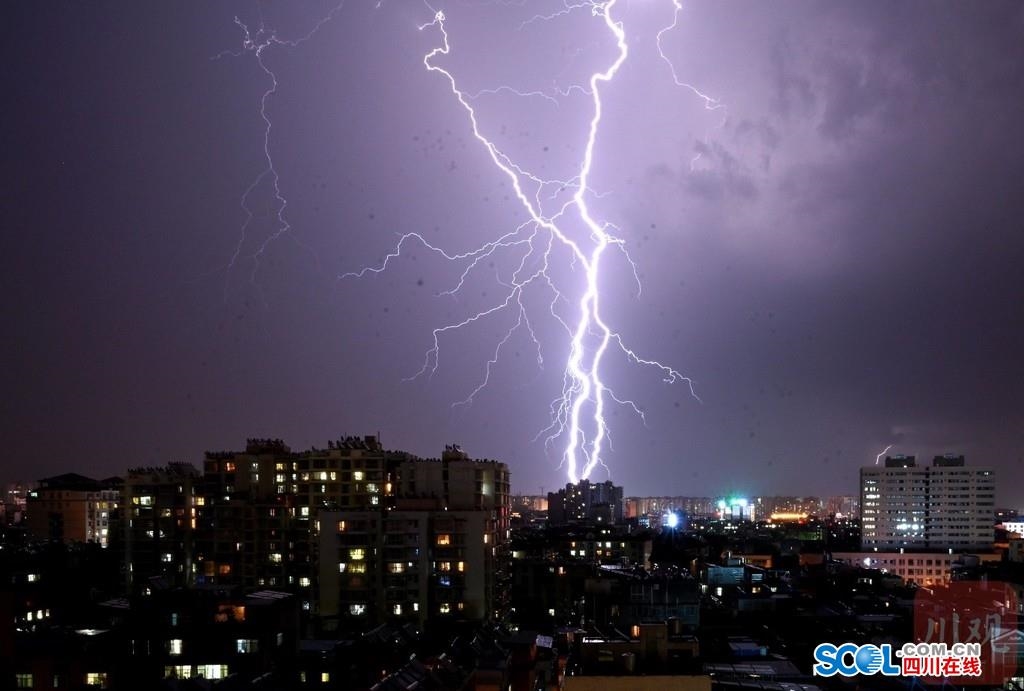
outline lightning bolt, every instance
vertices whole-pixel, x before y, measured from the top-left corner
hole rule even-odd
[[[672,0],[674,8],[672,23],[658,32],[656,36],[656,44],[658,52],[663,61],[668,64],[675,86],[686,88],[703,101],[706,109],[711,110],[725,109],[725,105],[717,99],[706,94],[691,84],[681,81],[672,62],[665,54],[662,44],[663,35],[678,27],[679,16],[683,8],[681,0]]]
[[[563,371],[561,390],[550,405],[551,423],[534,438],[544,437],[545,449],[561,438],[566,442],[561,461],[572,484],[588,478],[599,465],[607,469],[601,454],[611,444],[605,412],[609,402],[627,407],[646,422],[644,411],[634,401],[616,395],[602,377],[602,367],[611,349],[630,363],[658,371],[665,383],[686,383],[691,395],[699,401],[691,380],[669,365],[639,355],[605,319],[601,307],[600,274],[608,249],[619,250],[629,263],[640,290],[636,267],[614,225],[594,217],[587,200],[601,197],[589,186],[604,107],[601,87],[613,81],[629,54],[624,27],[612,17],[617,0],[602,2],[564,2],[564,9],[549,15],[535,15],[519,28],[536,21],[547,21],[586,7],[613,36],[618,53],[609,66],[590,75],[586,85],[554,90],[561,97],[587,95],[592,106],[583,152],[574,176],[567,180],[542,179],[521,166],[485,135],[473,106],[476,98],[501,93],[543,98],[558,105],[557,96],[541,91],[523,91],[507,86],[470,93],[462,90],[452,73],[437,62],[452,52],[444,11],[434,11],[434,19],[418,29],[438,31],[441,43],[422,58],[426,71],[441,76],[467,116],[474,138],[486,150],[493,165],[510,181],[516,198],[528,215],[527,222],[493,240],[463,253],[449,252],[414,232],[403,234],[379,264],[343,274],[339,278],[360,278],[386,271],[409,244],[417,244],[462,268],[455,285],[439,294],[453,297],[463,288],[468,277],[489,257],[513,255],[515,267],[508,279],[497,278],[506,291],[499,301],[470,315],[435,328],[421,367],[410,379],[436,372],[440,363],[442,338],[500,314],[514,314],[514,322],[498,341],[476,388],[454,406],[469,404],[486,385],[505,345],[516,332],[524,331],[536,348],[538,367],[544,364],[540,343],[523,300],[528,290],[547,293],[549,313],[566,332],[570,350]],[[583,274],[582,292],[574,301],[565,295],[551,278],[556,249],[567,253],[570,270]],[[673,80],[703,98],[708,109],[717,110],[722,105],[679,79],[672,67]],[[660,45],[663,34],[676,26],[681,5],[674,0],[673,24],[657,33],[658,51],[669,65]],[[580,232],[570,233],[569,224],[578,223]]]
[[[260,116],[264,124],[262,142],[264,167],[244,191],[239,202],[245,216],[236,246],[227,266],[231,270],[242,257],[242,252],[249,239],[249,229],[255,216],[250,204],[250,196],[269,178],[273,210],[276,220],[273,230],[247,258],[251,260],[253,265],[251,278],[254,284],[260,261],[269,246],[293,229],[286,215],[288,201],[281,189],[280,177],[275,166],[271,145],[272,121],[268,111],[268,104],[277,92],[279,84],[277,75],[265,61],[265,53],[272,47],[294,48],[313,38],[323,25],[332,20],[341,10],[344,4],[342,0],[315,24],[309,32],[296,39],[280,39],[275,31],[266,27],[261,10],[259,26],[254,31],[236,16],[233,21],[243,34],[242,48],[237,51],[223,51],[210,59],[217,60],[227,57],[241,57],[247,54],[252,54],[261,71],[269,78],[269,84],[260,97]]]
[[[876,462],[875,466],[879,464],[882,457],[889,452],[889,450],[895,445],[890,444],[876,456]]]

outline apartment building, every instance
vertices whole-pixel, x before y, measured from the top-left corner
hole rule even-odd
[[[123,551],[125,563],[125,580],[131,592],[145,592],[152,587],[185,586],[194,584],[195,568],[193,559],[196,521],[198,470],[189,463],[171,463],[165,466],[130,468],[124,480],[118,530],[119,548]]]
[[[120,500],[120,478],[110,478],[102,481],[72,473],[40,480],[38,487],[28,492],[26,503],[26,523],[29,533],[38,539],[68,542],[93,542],[105,547],[110,543],[112,518]]]
[[[863,467],[860,472],[862,535],[862,549],[883,551],[914,550],[947,550],[962,551],[990,549],[994,538],[995,480],[991,468],[967,466],[963,456],[948,455],[935,457],[930,466],[918,465],[914,456],[887,456],[883,465]]]
[[[393,620],[423,623],[430,619],[484,620],[501,614],[507,606],[508,551],[511,508],[508,467],[499,462],[473,460],[457,446],[448,446],[440,460],[410,459],[398,464],[392,505],[364,510],[340,509],[320,513],[320,616],[336,620],[340,628],[358,628]]]

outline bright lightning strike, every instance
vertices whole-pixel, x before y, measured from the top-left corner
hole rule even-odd
[[[595,219],[587,199],[599,197],[589,185],[603,112],[601,86],[612,82],[629,55],[625,30],[612,16],[617,0],[602,2],[566,2],[563,10],[548,16],[537,15],[523,23],[547,21],[585,7],[601,20],[616,42],[617,56],[604,70],[592,73],[586,85],[558,91],[562,97],[577,93],[589,96],[592,106],[583,152],[576,174],[569,180],[545,180],[524,169],[484,134],[472,102],[483,95],[507,92],[522,96],[538,96],[559,104],[552,95],[536,91],[524,92],[505,86],[474,93],[463,92],[452,73],[437,62],[452,52],[444,13],[439,11],[420,30],[437,29],[441,44],[423,56],[425,70],[442,76],[468,117],[474,138],[484,147],[496,168],[510,180],[516,197],[530,218],[517,228],[466,253],[450,253],[414,233],[404,234],[379,265],[344,274],[340,278],[361,277],[386,271],[408,243],[416,243],[463,268],[455,285],[442,294],[455,295],[479,263],[501,252],[520,252],[518,264],[508,281],[499,281],[507,290],[502,299],[487,308],[432,330],[433,342],[414,378],[439,369],[442,338],[500,313],[514,313],[515,321],[496,345],[478,386],[457,405],[470,403],[487,384],[503,348],[516,331],[524,330],[536,347],[538,365],[543,365],[540,344],[523,301],[526,291],[547,291],[550,315],[564,327],[570,344],[561,392],[551,404],[551,424],[539,433],[547,447],[562,438],[566,444],[561,460],[572,483],[588,478],[599,464],[607,469],[601,456],[610,440],[605,412],[608,401],[628,407],[645,421],[643,410],[631,400],[617,396],[602,378],[602,368],[610,347],[630,362],[657,370],[665,383],[685,382],[695,399],[692,381],[672,367],[638,355],[606,321],[601,310],[600,273],[607,249],[619,249],[638,274],[614,225]],[[568,249],[571,269],[581,268],[585,280],[582,294],[573,302],[551,280],[552,252],[557,246]],[[674,83],[692,90],[712,111],[722,107],[719,102],[680,80],[672,67]],[[673,24],[657,33],[658,52],[672,66],[661,48],[662,36],[676,26],[680,9],[679,0],[674,0]],[[573,217],[585,227],[584,238],[575,239],[564,226]]]
[[[889,451],[894,445],[890,444],[876,456],[876,462],[875,466],[879,464],[883,456],[889,452]]]

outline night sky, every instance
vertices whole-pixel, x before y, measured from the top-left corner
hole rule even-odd
[[[291,41],[304,36],[335,7],[332,3],[5,2],[0,23],[4,98],[0,112],[3,347],[0,480],[33,480],[70,470],[102,478],[133,466],[200,460],[205,450],[238,449],[251,436],[280,437],[299,450],[348,434],[381,434],[386,446],[435,457],[447,442],[511,465],[514,491],[533,493],[566,483],[559,451],[534,441],[561,386],[568,336],[545,310],[552,296],[539,288],[527,297],[543,357],[523,328],[513,333],[472,405],[455,406],[475,389],[516,314],[506,311],[442,336],[437,371],[412,381],[432,343],[431,330],[500,303],[518,256],[508,252],[478,266],[456,296],[437,295],[455,286],[463,269],[412,242],[384,274],[340,280],[340,274],[379,264],[403,233],[414,232],[455,254],[510,232],[527,218],[441,75],[427,72],[422,57],[442,40],[423,3],[350,1],[298,46],[270,45],[260,54],[279,86],[266,100],[270,146],[289,229],[280,236],[271,174],[266,174],[260,99],[272,84],[234,19]],[[611,477],[631,495],[856,494],[857,470],[884,448],[925,458],[950,451],[998,469],[999,504],[1024,508],[1024,29],[1020,2],[687,2],[662,43],[680,78],[725,104],[715,111],[674,79],[654,40],[674,19],[671,0],[621,0],[612,15],[624,22],[631,53],[614,81],[601,89],[605,110],[594,153],[590,207],[618,227],[644,286],[639,298],[629,263],[612,250],[601,279],[602,310],[634,349],[693,378],[696,394],[612,353],[605,378],[646,413],[646,426],[623,405],[609,408]],[[474,100],[482,130],[521,164],[542,177],[565,179],[576,174],[592,109],[590,97],[572,88],[615,60],[614,38],[589,9],[521,25],[535,15],[557,13],[561,2],[444,2],[452,53],[437,59],[469,94],[504,86],[548,96],[482,92]],[[550,271],[576,305],[576,271],[562,258]]]

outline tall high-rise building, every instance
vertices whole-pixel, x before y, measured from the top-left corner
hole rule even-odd
[[[989,468],[967,466],[963,456],[948,455],[935,457],[930,466],[918,466],[914,456],[887,456],[883,465],[863,467],[860,472],[862,535],[861,545],[863,550],[974,550],[991,548],[994,536],[995,485],[993,471]]]
[[[397,465],[391,505],[320,512],[320,616],[337,619],[341,627],[361,628],[388,620],[418,622],[440,618],[480,620],[498,616],[505,610],[511,504],[508,467],[501,462],[473,460],[456,446],[448,446],[440,460],[408,459]]]

